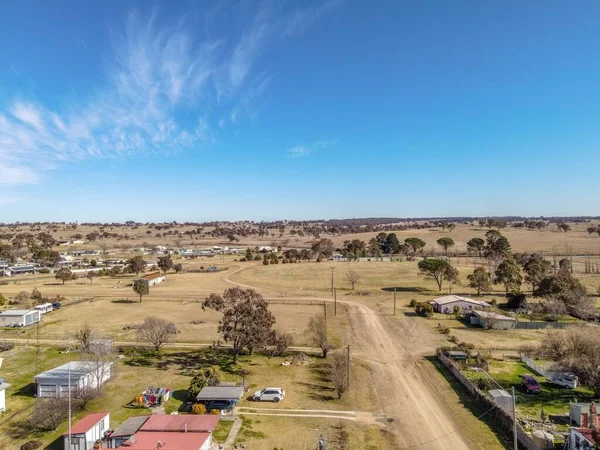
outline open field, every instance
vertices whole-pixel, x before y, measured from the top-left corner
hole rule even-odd
[[[97,297],[95,300],[64,307],[45,316],[39,330],[39,339],[68,339],[68,334],[76,331],[86,322],[93,326],[100,334],[118,341],[136,341],[136,331],[132,329],[124,330],[123,326],[139,324],[146,318],[152,316],[160,317],[175,324],[180,333],[173,335],[173,342],[200,343],[211,343],[219,339],[217,328],[221,314],[212,310],[202,311],[201,301],[187,300],[161,300],[150,298],[140,304],[135,301],[128,302]],[[310,318],[323,312],[323,306],[297,305],[285,305],[273,304],[270,308],[276,319],[275,328],[289,332],[298,345],[306,345],[306,331]],[[37,332],[34,326],[24,329],[8,329],[0,330],[0,336],[36,338]]]

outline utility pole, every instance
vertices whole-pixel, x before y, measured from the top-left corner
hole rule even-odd
[[[334,288],[334,315],[337,316],[337,290],[338,289]]]
[[[393,294],[394,292],[393,301],[393,314],[395,317],[396,313],[396,287],[394,287],[394,289]]]
[[[348,345],[347,348],[347,389],[349,389],[350,385],[350,345]]]
[[[71,381],[70,360],[68,363],[68,418],[68,446],[69,450],[72,448],[71,445]]]
[[[516,398],[515,389],[516,388],[512,387],[513,407],[513,442],[514,450],[518,450],[517,428],[516,406]]]
[[[335,269],[332,265],[331,270],[331,291],[333,294],[334,290],[334,269]]]

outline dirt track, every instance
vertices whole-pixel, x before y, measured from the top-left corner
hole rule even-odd
[[[348,305],[355,342],[356,350],[352,354],[371,363],[377,383],[376,390],[383,414],[392,421],[387,424],[394,434],[398,449],[470,449],[458,430],[459,426],[451,417],[451,413],[437,397],[436,392],[430,385],[431,380],[430,367],[423,367],[422,359],[424,355],[432,354],[434,349],[428,334],[407,318],[385,316],[365,305],[355,301],[337,300]],[[269,299],[269,293],[260,287],[247,285],[235,282],[229,277],[244,269],[239,269],[223,277],[224,282],[244,287],[256,289],[263,292],[265,298]],[[311,300],[331,301],[331,299],[310,297]]]

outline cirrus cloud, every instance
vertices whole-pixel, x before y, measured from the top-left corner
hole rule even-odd
[[[234,125],[245,117],[252,118],[256,113],[255,104],[267,88],[273,75],[266,69],[254,72],[258,56],[273,38],[288,38],[290,27],[299,30],[310,25],[322,12],[323,5],[314,13],[306,9],[286,13],[264,4],[259,8],[237,38],[219,36],[212,38],[201,37],[194,26],[183,18],[173,25],[159,24],[157,13],[147,16],[134,11],[129,14],[122,30],[111,32],[112,45],[104,83],[100,86],[91,86],[88,94],[76,103],[63,103],[59,97],[54,103],[59,107],[52,108],[22,96],[0,107],[0,186],[11,186],[39,182],[44,171],[59,166],[61,161],[74,161],[90,158],[116,158],[133,154],[152,153],[172,153],[217,142],[217,133],[229,124]]]

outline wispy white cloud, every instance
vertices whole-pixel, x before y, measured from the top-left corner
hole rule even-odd
[[[172,26],[158,25],[158,14],[145,17],[134,11],[127,17],[124,29],[111,33],[113,55],[108,59],[105,85],[94,88],[77,103],[64,104],[59,97],[53,102],[60,107],[52,109],[41,103],[22,97],[0,107],[0,186],[10,186],[39,182],[44,171],[62,162],[95,157],[110,158],[139,153],[171,153],[216,142],[216,133],[229,123],[236,124],[245,117],[252,118],[257,112],[256,103],[266,90],[272,78],[268,70],[254,71],[258,57],[271,40],[299,33],[311,24],[330,7],[331,0],[314,10],[296,11],[290,14],[265,6],[258,9],[236,39],[219,37],[208,39],[199,37],[194,24],[186,23],[185,17]]]
[[[310,148],[303,146],[299,145],[291,148],[287,150],[287,156],[290,158],[300,158],[308,156],[311,152]]]
[[[338,139],[333,139],[331,140],[322,140],[316,141],[308,145],[297,145],[286,150],[286,156],[289,158],[301,158],[306,157],[312,154],[316,151],[325,149],[338,143]]]

